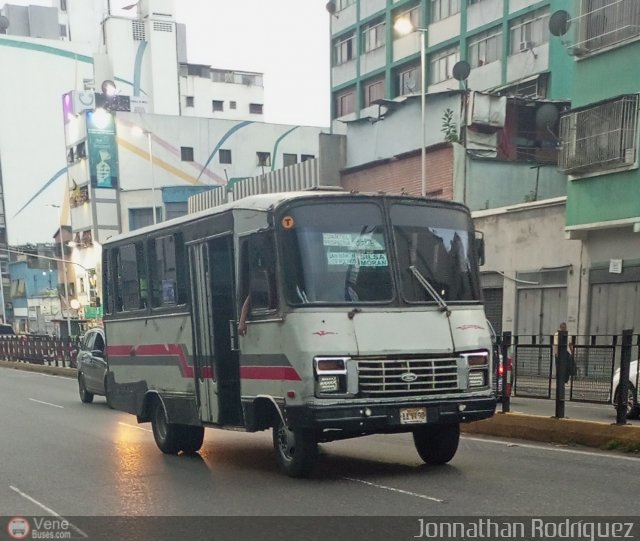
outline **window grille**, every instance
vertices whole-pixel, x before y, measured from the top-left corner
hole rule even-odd
[[[601,169],[610,169],[635,165],[637,141],[636,137],[639,95],[627,95],[594,106],[571,112],[561,118],[560,129],[561,146],[559,164],[559,171],[573,174]]]

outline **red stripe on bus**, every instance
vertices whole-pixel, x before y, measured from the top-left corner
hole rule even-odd
[[[143,357],[166,356],[177,356],[182,376],[186,378],[194,378],[194,367],[188,364],[184,349],[178,344],[147,344],[137,346],[127,345],[107,346],[107,355],[114,357]],[[213,373],[211,367],[203,367],[201,377],[208,378],[213,378]]]
[[[294,368],[283,366],[240,366],[240,375],[241,379],[266,380],[278,380],[301,381],[301,378]]]

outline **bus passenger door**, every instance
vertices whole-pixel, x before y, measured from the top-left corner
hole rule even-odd
[[[192,313],[193,342],[194,346],[193,359],[196,392],[201,422],[218,423],[217,375],[214,369],[214,353],[213,324],[211,278],[209,247],[207,243],[189,246],[189,254],[191,285]]]

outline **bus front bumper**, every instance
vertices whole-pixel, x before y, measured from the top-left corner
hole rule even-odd
[[[479,398],[463,398],[438,401],[411,402],[379,403],[368,402],[353,404],[323,406],[318,404],[302,406],[286,406],[287,422],[292,429],[338,430],[351,433],[406,432],[414,430],[420,426],[436,424],[450,424],[470,422],[491,417],[495,411],[496,401],[494,397],[483,397]]]

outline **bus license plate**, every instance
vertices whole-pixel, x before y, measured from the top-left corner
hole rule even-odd
[[[406,408],[400,410],[400,424],[423,424],[427,422],[426,408]]]

